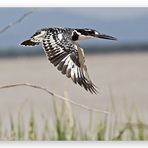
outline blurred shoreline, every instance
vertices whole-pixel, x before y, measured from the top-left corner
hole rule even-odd
[[[120,53],[124,53],[141,52],[148,52],[148,43],[131,43],[127,44],[120,44],[108,46],[103,45],[99,46],[86,46],[82,47],[84,50],[86,55],[87,54],[105,54]],[[22,47],[4,47],[0,47],[0,58],[7,58],[5,57],[11,58],[21,56],[27,57],[26,56],[32,57],[35,56],[40,56],[44,55],[43,49],[40,47]]]

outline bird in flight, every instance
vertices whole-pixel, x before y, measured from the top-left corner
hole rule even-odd
[[[80,46],[78,42],[81,40],[86,39],[100,38],[105,39],[111,40],[115,40],[117,39],[113,37],[99,32],[93,29],[84,28],[84,29],[61,28],[44,28],[40,30],[39,30],[32,36],[29,39],[22,42],[21,45],[26,46],[33,46],[38,45],[41,43],[46,55],[47,55],[48,59],[61,73],[65,75],[69,78],[71,78],[74,83],[77,84],[77,83],[87,91],[90,91],[93,95],[93,93],[97,94],[97,88],[92,82],[87,71],[87,68],[85,62],[85,58],[83,49]]]

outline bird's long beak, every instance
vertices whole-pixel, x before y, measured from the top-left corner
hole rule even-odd
[[[98,34],[97,37],[99,38],[111,40],[117,40],[117,38],[107,35],[103,34]]]

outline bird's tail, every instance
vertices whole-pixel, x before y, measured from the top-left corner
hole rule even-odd
[[[27,46],[34,46],[39,44],[41,42],[34,42],[30,39],[28,40],[23,41],[20,45]]]
[[[46,33],[46,31],[42,30],[37,31],[30,39],[29,39],[22,42],[21,45],[26,46],[32,46],[39,45],[42,41]]]

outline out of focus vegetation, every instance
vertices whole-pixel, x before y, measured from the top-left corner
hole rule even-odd
[[[139,113],[139,112],[136,108],[129,112],[126,108],[128,106],[125,106],[124,114],[126,123],[122,123],[120,113],[116,111],[116,104],[112,99],[112,106],[109,114],[104,114],[104,119],[99,116],[101,114],[98,114],[97,119],[93,125],[92,122],[92,113],[90,114],[89,123],[88,127],[83,128],[83,123],[80,123],[74,115],[70,104],[67,102],[60,103],[56,101],[56,98],[54,98],[53,101],[54,112],[53,117],[50,116],[45,118],[44,116],[40,114],[42,120],[38,121],[35,116],[33,109],[30,113],[30,118],[27,123],[24,123],[24,119],[18,111],[18,120],[14,119],[14,118],[10,113],[9,120],[9,126],[4,128],[2,119],[0,122],[0,140],[148,140],[147,124],[144,122],[143,115]],[[38,124],[38,122],[43,123],[43,127],[41,128]],[[38,134],[38,129],[43,129]],[[135,117],[134,122],[133,121],[133,117]],[[53,122],[51,125],[51,118]]]

